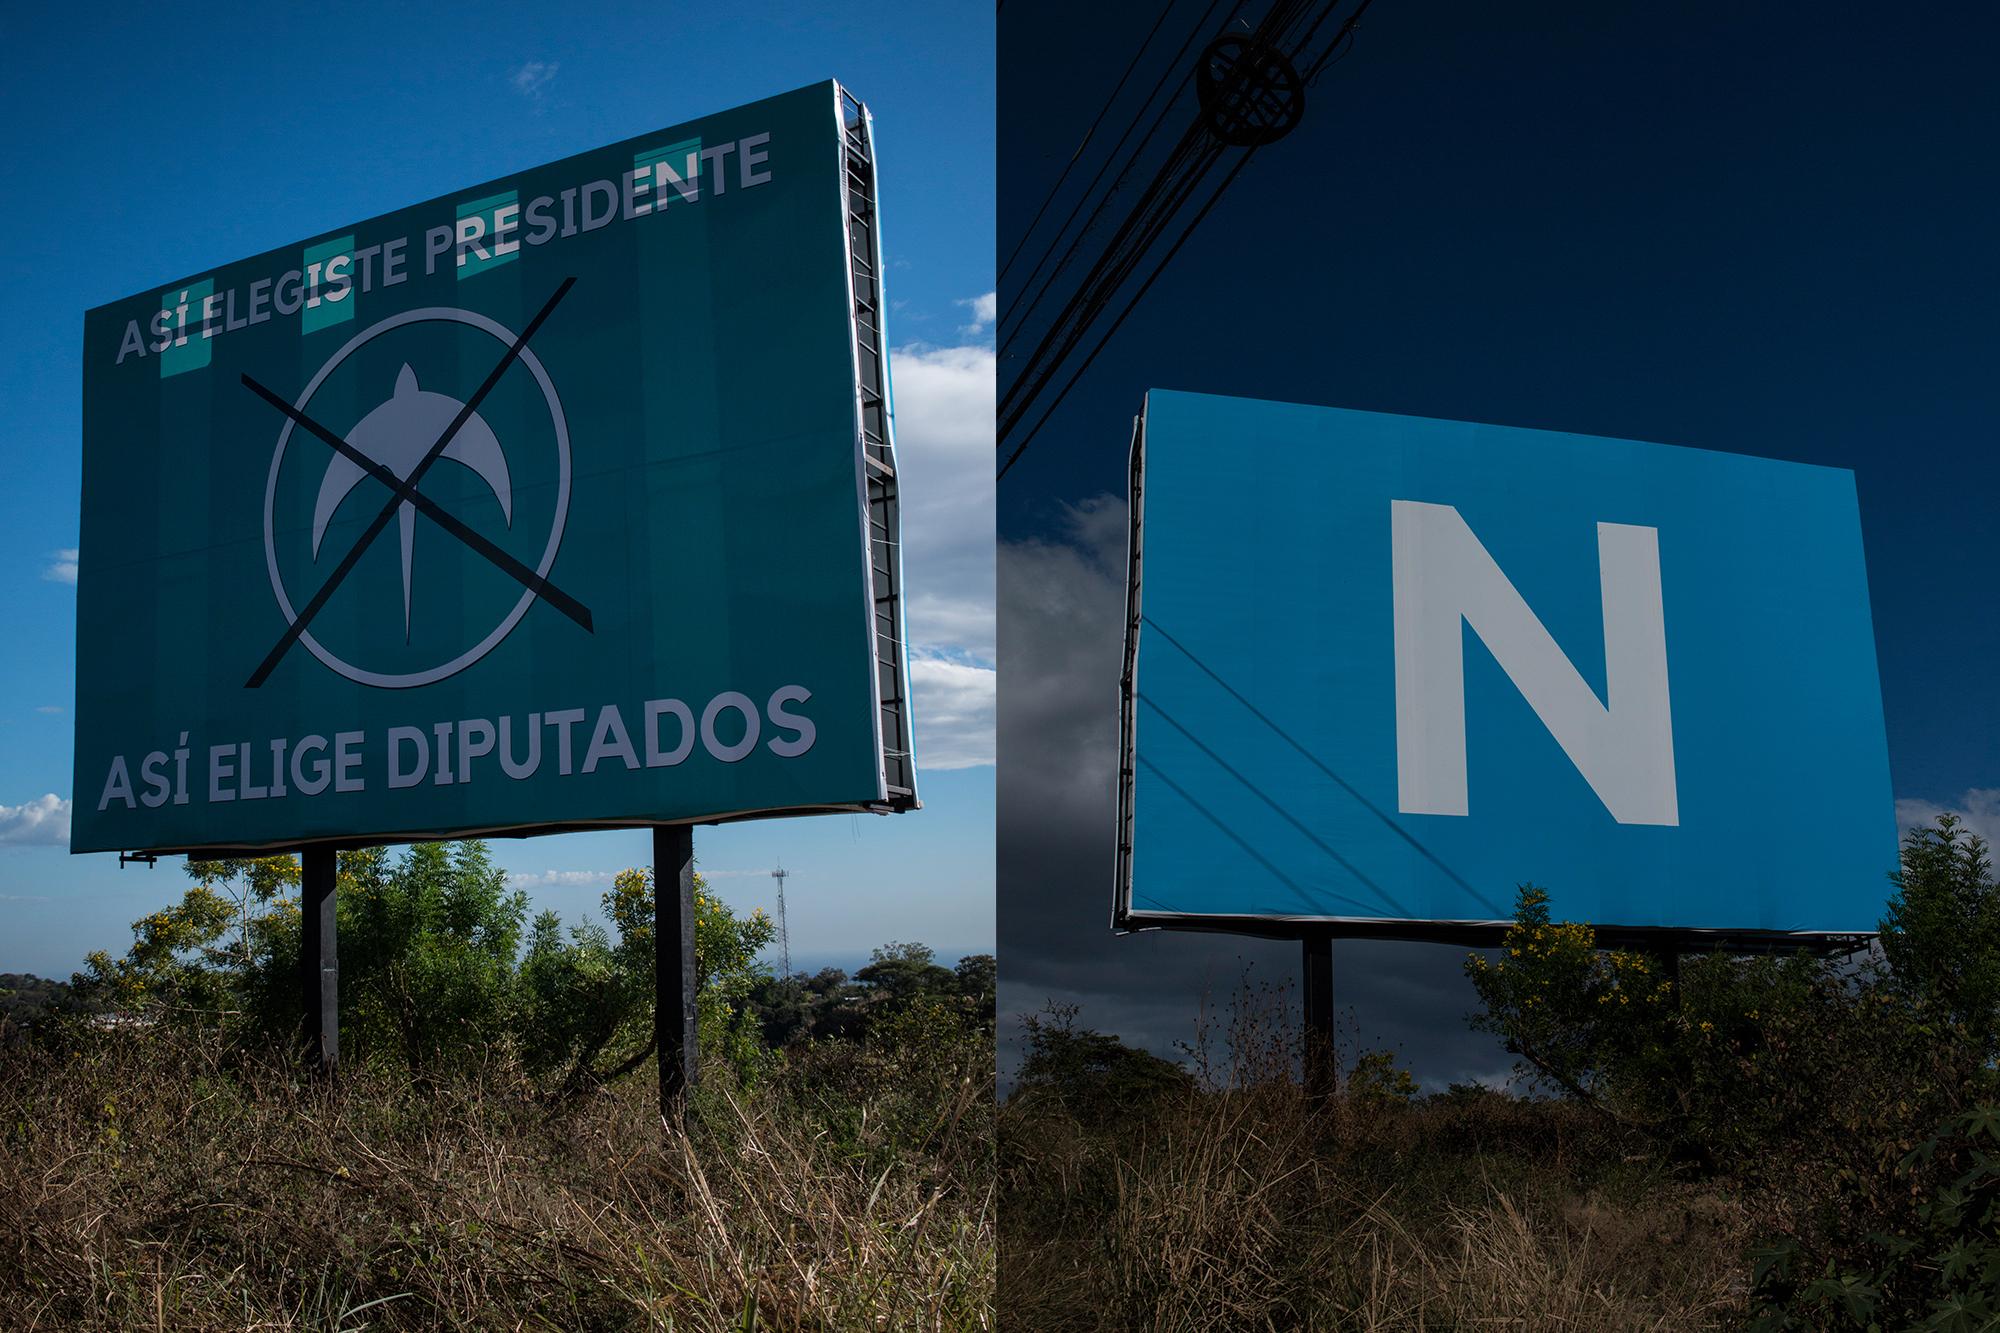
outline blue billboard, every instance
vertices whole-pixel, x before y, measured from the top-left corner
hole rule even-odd
[[[1151,393],[1133,447],[1133,534],[1115,924],[1291,930],[1329,922],[1354,933],[1461,936],[1508,920],[1519,884],[1548,889],[1555,916],[1622,931],[1868,933],[1878,926],[1898,848],[1854,476],[1843,470],[1633,441],[1190,394]]]

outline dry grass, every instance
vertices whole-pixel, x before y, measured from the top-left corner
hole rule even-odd
[[[1747,1284],[1744,1210],[1730,1199],[1673,1181],[1627,1156],[1626,1146],[1574,1107],[1483,1096],[1408,1107],[1338,1103],[1315,1112],[1293,1085],[1272,1081],[1244,1091],[1176,1093],[1114,1125],[1082,1125],[1046,1101],[1017,1098],[1001,1111],[1002,1306],[1010,1329],[1109,1330],[1401,1329],[1676,1330],[1720,1327],[1741,1311]]]
[[[1681,1262],[1665,1273],[1652,1249],[1670,1242],[1652,1224],[1672,1221],[1667,1208],[1582,1202],[1569,1216],[1534,1217],[1496,1190],[1482,1204],[1447,1204],[1436,1224],[1420,1235],[1381,1201],[1367,1207],[1344,1238],[1350,1258],[1341,1275],[1349,1299],[1330,1302],[1330,1323],[1358,1329],[1497,1329],[1598,1331],[1712,1329],[1740,1310],[1744,1287],[1731,1256],[1704,1255],[1725,1260],[1720,1268],[1698,1273]]]
[[[301,1080],[285,1061],[245,1059],[214,1038],[151,1032],[106,1034],[65,1057],[19,1048],[0,1058],[0,1328],[944,1329],[991,1328],[994,1273],[990,1083],[961,1075],[930,1082],[935,1104],[911,1106],[909,1070],[848,1052],[836,1056],[847,1087],[834,1097],[811,1069],[796,1070],[749,1094],[729,1094],[716,1078],[684,1126],[663,1132],[652,1107],[651,1066],[611,1089],[554,1114],[506,1061],[431,1084],[377,1071],[349,1071],[331,1089]]]

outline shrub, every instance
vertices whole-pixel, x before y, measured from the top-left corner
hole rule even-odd
[[[1116,1037],[1076,1025],[1077,1006],[1050,1003],[1041,1015],[1026,1015],[1022,1020],[1025,1051],[1017,1073],[1017,1096],[1054,1102],[1069,1116],[1086,1125],[1142,1115],[1163,1099],[1189,1091],[1194,1085],[1193,1077],[1176,1063],[1126,1045]]]
[[[1574,1099],[1651,1136],[1675,1160],[1729,1175],[1759,1196],[1765,1219],[1757,1271],[1762,1327],[1982,1327],[2000,1311],[2000,1253],[1974,1240],[1992,1221],[1992,1114],[2000,1040],[2000,901],[1984,843],[1948,816],[1906,835],[1876,959],[1704,956],[1680,960],[1677,987],[1635,957],[1597,949],[1588,927],[1549,922],[1544,894],[1526,888],[1500,960],[1467,962],[1485,1008],[1474,1021],[1499,1035],[1527,1068]]]
[[[1957,1116],[1895,1164],[1894,1178],[1907,1189],[1907,1214],[1885,1229],[1872,1231],[1813,1270],[1806,1247],[1793,1238],[1756,1250],[1753,1330],[1763,1333],[1796,1330],[1897,1328],[1973,1333],[2000,1325],[2000,1105],[1986,1104]]]

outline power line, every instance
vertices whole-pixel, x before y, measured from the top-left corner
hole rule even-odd
[[[1256,148],[1248,150],[1176,240],[1165,256],[1088,354],[1072,373],[1048,408],[1015,448],[997,474],[996,481],[1004,477],[1015,464],[1044,424],[1049,420],[1077,381],[1137,306],[1161,274],[1219,200],[1228,187],[1254,157]]]
[[[1119,184],[1135,169],[1164,120],[1194,75],[1190,66],[1163,103],[1109,190],[1097,196],[1097,188],[1120,152],[1185,57],[1193,42],[1204,30],[1220,0],[1213,0],[1193,27],[1123,133],[1072,208],[1022,285],[1023,289],[1033,287],[1038,276],[1043,280],[1030,299],[1015,309],[1013,301],[1003,314],[1010,331],[1001,339],[1001,360],[1008,359],[1008,347],[1069,263],[1107,205],[1116,196]],[[1074,242],[1061,253],[1053,269],[1042,275],[1078,215],[1094,195],[1097,201]],[[1236,0],[1222,26],[1233,22],[1246,0]]]
[[[1061,190],[1082,155],[1172,10],[1177,0],[1168,0],[1099,112],[1088,128],[1026,229],[1000,270],[999,280],[1004,282],[1007,273]]]
[[[1261,147],[1290,131],[1302,113],[1305,88],[1350,51],[1356,26],[1374,0],[1362,0],[1315,57],[1308,49],[1341,0],[1319,4],[1279,0],[1247,39],[1216,39],[1205,52],[1202,67],[1202,113],[1186,131],[1053,319],[1002,397],[998,447],[1008,449],[1009,436],[1024,430],[996,475],[1005,476]],[[1225,145],[1241,145],[1245,150],[1132,294],[1111,314],[1118,293],[1139,271],[1225,151]],[[1079,249],[1115,189],[1098,200],[1088,223],[1066,250],[1005,341],[1018,340],[1029,315]],[[1178,94],[1178,87],[1121,175],[1129,173]],[[1111,321],[1075,361],[1094,327],[1109,313]],[[1031,421],[1029,412],[1046,391],[1055,386],[1054,396]],[[1072,220],[1089,197],[1089,189],[1071,213]]]
[[[1196,143],[1208,144],[1199,122],[1190,125],[1131,211],[1055,318],[1003,398],[1003,411],[1019,401],[1000,428],[1003,435],[1018,423],[1022,410],[1038,393],[1047,373],[1040,369],[1067,323],[1084,310],[1086,320],[1094,315],[1093,303],[1099,303],[1115,289],[1115,282],[1105,286],[1106,275],[1119,275],[1120,266],[1133,262],[1120,252],[1150,207],[1164,194],[1177,188],[1175,177],[1187,162],[1197,160]],[[1006,340],[1015,341],[1035,307],[1082,245],[1082,233],[1058,261],[1054,270]],[[1255,36],[1261,38],[1289,22],[1294,6],[1286,0],[1267,13]],[[1170,107],[1170,99],[1127,168],[1128,173]],[[1098,201],[1084,235],[1109,201],[1109,193]],[[1194,171],[1202,174],[1213,162],[1212,154],[1199,159]],[[1239,70],[1230,70],[1231,83],[1242,81]],[[1183,87],[1194,71],[1189,71],[1182,79]]]
[[[1198,119],[1185,130],[1178,144],[1053,321],[1002,399],[1001,438],[1018,427],[1030,406],[1052,379],[1061,359],[1067,356],[1143,257],[1144,246],[1150,245],[1223,151],[1219,141],[1209,134],[1203,120]],[[1271,37],[1283,34],[1304,8],[1287,0],[1268,11],[1251,40],[1258,50],[1271,50]],[[1217,98],[1238,100],[1248,95],[1253,76],[1246,58],[1226,67]],[[1162,196],[1172,201],[1162,215],[1148,216],[1148,212]],[[1191,161],[1192,175],[1184,181],[1175,179]]]
[[[1028,358],[1029,372],[1014,380],[1001,398],[1001,437],[1014,430],[1048,384],[1060,362],[1087,332],[1090,322],[1122,284],[1175,211],[1221,156],[1221,148],[1207,144],[1200,150],[1201,160],[1186,175],[1181,168],[1203,136],[1191,129],[1110,241],[1105,256],[1087,273]],[[1148,211],[1162,197],[1170,201],[1164,209]],[[1032,374],[1034,367],[1047,363],[1047,371]]]

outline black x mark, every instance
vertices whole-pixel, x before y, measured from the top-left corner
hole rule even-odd
[[[407,477],[401,479],[244,373],[241,378],[245,386],[391,489],[391,498],[248,680],[246,688],[260,687],[393,516],[402,503],[408,502],[590,632],[593,628],[589,610],[441,508],[417,489],[420,480],[516,359],[527,342],[576,281],[567,277],[506,351],[502,358]]]

